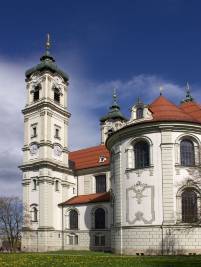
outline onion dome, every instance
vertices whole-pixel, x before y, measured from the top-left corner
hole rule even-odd
[[[127,121],[127,120],[123,115],[120,110],[120,106],[117,103],[117,97],[116,92],[114,89],[113,98],[113,102],[112,106],[109,107],[109,111],[108,114],[100,118],[100,122],[102,123],[106,121],[107,120],[116,120]]]
[[[50,37],[48,33],[47,38],[46,45],[46,49],[45,53],[40,59],[41,62],[37,65],[34,67],[27,70],[25,74],[28,79],[33,73],[37,72],[41,72],[47,70],[53,73],[57,73],[66,81],[70,80],[69,79],[68,75],[66,73],[59,69],[55,62],[55,60],[52,55],[51,56],[49,49],[50,51]]]

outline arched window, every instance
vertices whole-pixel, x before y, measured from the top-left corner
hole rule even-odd
[[[103,208],[98,208],[97,210],[96,208],[95,215],[95,229],[105,229],[105,212]]]
[[[145,141],[138,141],[134,146],[135,163],[135,168],[141,168],[148,167],[150,164],[149,148],[149,144]]]
[[[184,166],[191,166],[195,165],[195,156],[194,145],[192,141],[187,139],[185,139],[181,141],[180,146],[180,151],[181,165]]]
[[[33,94],[33,100],[34,102],[39,100],[40,96],[40,86],[39,85],[35,87]]]
[[[195,222],[196,222],[198,218],[197,218],[198,213],[197,202],[197,195],[195,191],[191,188],[189,188],[184,190],[181,196],[182,200],[182,222],[188,223]]]
[[[78,212],[75,210],[71,210],[69,214],[70,223],[69,224],[70,227],[68,228],[73,229],[78,229]]]
[[[36,207],[33,207],[31,213],[32,211],[32,217],[31,215],[32,221],[33,222],[37,222],[38,220],[38,211]]]
[[[60,94],[59,89],[55,88],[54,91],[54,101],[58,102],[59,104],[60,102]]]
[[[137,108],[136,115],[136,119],[140,119],[143,118],[143,109],[144,108],[141,107]]]

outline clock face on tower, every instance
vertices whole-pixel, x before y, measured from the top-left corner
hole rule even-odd
[[[32,144],[30,147],[30,151],[31,155],[33,155],[37,154],[38,149],[38,145],[36,144]]]
[[[58,145],[54,145],[54,155],[58,157],[61,156],[62,152],[62,148]]]

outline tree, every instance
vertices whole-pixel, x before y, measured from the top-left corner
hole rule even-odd
[[[0,197],[0,236],[3,236],[7,241],[12,251],[16,249],[19,245],[20,240],[21,236],[21,231],[23,220],[23,211],[22,206],[23,208],[22,202],[19,198],[15,197]]]

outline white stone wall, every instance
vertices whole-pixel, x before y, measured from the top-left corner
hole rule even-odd
[[[112,189],[114,200],[114,224],[112,228],[112,250],[118,253],[125,254],[132,254],[141,253],[148,254],[201,253],[201,244],[199,240],[200,231],[199,224],[181,224],[181,198],[178,197],[178,190],[187,185],[193,186],[193,182],[188,180],[194,180],[198,187],[197,181],[199,174],[197,167],[186,167],[180,166],[180,156],[179,141],[185,136],[190,138],[194,141],[196,157],[196,165],[199,166],[200,162],[200,148],[195,147],[200,145],[201,136],[199,128],[195,128],[193,132],[191,127],[183,126],[183,131],[178,131],[170,125],[165,127],[161,125],[160,128],[150,131],[146,127],[138,134],[133,131],[133,135],[127,134],[127,138],[121,139],[121,142],[117,142],[111,147],[112,155],[111,178],[112,176]],[[138,170],[132,165],[134,161],[133,157],[134,153],[130,145],[139,139],[143,138],[150,143],[150,167]],[[198,210],[200,207],[200,203],[198,203]]]
[[[95,177],[99,175],[105,174],[106,176],[106,191],[109,191],[111,187],[110,178],[110,172],[100,172],[94,171],[94,173],[83,175],[78,176],[78,195],[83,195],[92,194],[96,193],[96,181]]]

